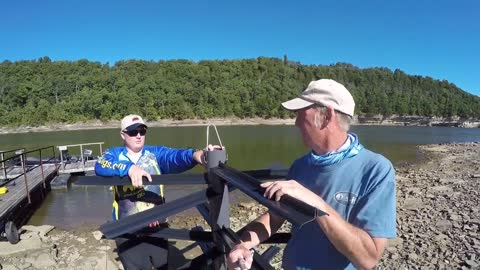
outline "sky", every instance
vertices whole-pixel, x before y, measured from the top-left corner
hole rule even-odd
[[[447,80],[467,92],[480,96],[480,1],[474,0],[375,0],[332,0],[328,1],[314,0],[277,1],[245,0],[194,1],[130,0],[1,0],[0,5],[0,62],[38,59],[46,55],[54,61],[63,60],[73,61],[81,59],[112,64],[120,60],[139,59],[152,61],[175,59],[203,60],[256,58],[261,56],[283,58],[286,54],[289,60],[304,64],[329,65],[339,62],[350,63],[360,68],[385,67],[392,70],[399,69],[410,75],[428,76],[440,80]]]

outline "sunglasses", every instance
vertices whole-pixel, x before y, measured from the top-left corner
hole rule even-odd
[[[134,129],[136,130],[126,131],[122,131],[123,133],[128,135],[130,137],[136,137],[139,133],[140,135],[141,136],[145,136],[147,132],[147,130],[145,129]]]

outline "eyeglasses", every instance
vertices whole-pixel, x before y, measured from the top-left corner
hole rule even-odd
[[[141,137],[142,136],[145,136],[147,132],[147,130],[145,129],[134,129],[136,130],[126,131],[121,131],[126,134],[130,137],[134,137],[138,135],[139,133]]]

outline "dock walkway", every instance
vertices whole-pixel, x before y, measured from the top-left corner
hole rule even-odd
[[[58,165],[54,164],[44,164],[41,166],[39,165],[33,168],[24,174],[17,177],[5,184],[0,181],[4,187],[8,189],[7,193],[0,195],[0,234],[4,229],[5,223],[12,220],[18,227],[26,223],[35,209],[38,208],[50,189],[50,182],[58,173]]]
[[[80,144],[59,146],[55,147],[51,146],[28,151],[23,148],[5,151],[0,151],[0,187],[6,187],[8,191],[4,194],[0,194],[0,236],[6,228],[6,223],[13,222],[17,227],[26,223],[33,213],[40,205],[47,194],[51,189],[50,182],[60,173],[68,174],[75,173],[85,173],[89,171],[93,171],[96,160],[95,156],[101,156],[103,142],[98,143]],[[83,147],[92,145],[98,145],[98,153]],[[69,150],[73,148],[74,153],[79,151],[79,156],[71,156]],[[56,148],[59,152],[59,159],[56,158]]]

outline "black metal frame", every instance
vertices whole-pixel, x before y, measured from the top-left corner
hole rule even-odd
[[[182,198],[156,206],[148,210],[129,216],[125,217],[120,220],[101,225],[99,230],[103,233],[106,238],[126,237],[146,227],[153,221],[161,220],[195,206],[211,227],[211,232],[194,230],[162,228],[148,236],[170,239],[189,240],[209,243],[210,250],[204,249],[204,253],[193,261],[204,261],[211,260],[214,269],[227,269],[226,257],[232,248],[239,240],[239,235],[230,229],[230,213],[229,192],[238,189],[265,206],[273,213],[287,220],[297,226],[302,226],[325,213],[303,202],[286,195],[279,201],[273,201],[263,196],[264,190],[259,179],[280,180],[286,178],[286,170],[271,170],[239,171],[226,165],[222,162],[218,162],[218,166],[210,168],[207,173],[194,175],[164,175],[152,176],[153,181],[149,182],[144,178],[144,184],[208,184],[207,189],[199,191]],[[98,176],[81,176],[73,183],[83,185],[131,185],[129,178],[114,177],[98,179]],[[273,269],[268,261],[279,249],[271,249],[261,255],[254,251],[252,269]],[[290,233],[277,233],[268,239],[266,243],[286,243],[290,237]],[[244,228],[238,232],[243,232]]]
[[[152,175],[152,182],[149,182],[145,177],[143,180],[143,185],[185,185],[208,184],[207,173],[201,174],[169,174],[168,176],[162,175]],[[123,177],[115,176],[111,177],[93,176],[73,176],[72,179],[76,185],[105,185],[110,186],[127,185],[131,185],[131,180],[127,177]],[[260,180],[282,179],[287,175],[287,170],[281,169],[264,169],[260,170],[251,170],[243,171],[241,172]]]

